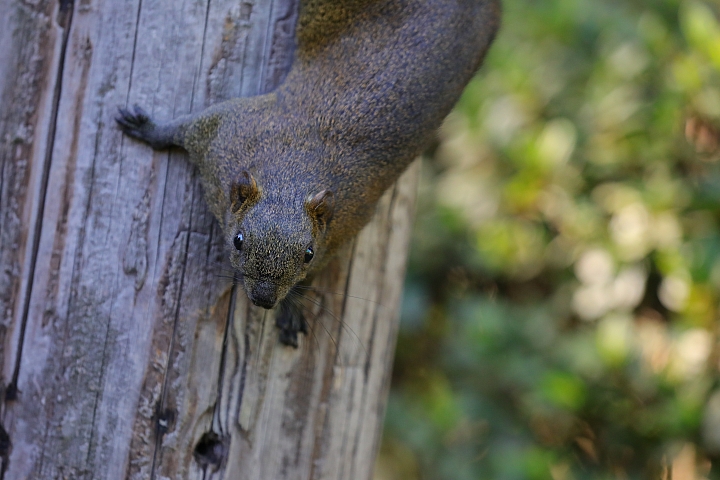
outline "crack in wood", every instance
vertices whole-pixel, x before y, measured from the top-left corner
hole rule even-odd
[[[180,283],[177,294],[176,306],[172,323],[172,330],[169,347],[166,354],[167,361],[162,376],[163,380],[158,408],[164,412],[168,412],[167,402],[169,379],[169,373],[172,369],[172,361],[178,327],[180,320],[180,307],[187,268],[187,261],[191,235],[188,231],[185,242],[184,249],[184,254],[180,263],[181,267],[179,278]],[[151,479],[155,479],[156,471],[155,467],[162,445],[162,436],[168,430],[162,430],[162,425],[159,419],[157,423],[155,448],[151,465]],[[187,228],[191,231],[192,225],[192,218]],[[194,197],[192,195],[190,204],[193,203]]]
[[[200,468],[206,473],[209,468],[212,472],[216,472],[225,465],[227,458],[229,438],[225,436],[222,437],[213,431],[209,431],[204,434],[197,443],[193,451],[193,457]]]
[[[64,8],[58,13],[58,23],[65,26],[63,31],[58,64],[58,70],[55,77],[57,80],[53,94],[51,116],[52,120],[49,126],[46,152],[42,168],[40,192],[36,222],[32,229],[33,233],[33,242],[30,263],[26,276],[27,282],[23,304],[22,314],[20,318],[20,329],[15,366],[9,388],[17,391],[17,384],[19,376],[23,349],[33,288],[34,279],[42,229],[46,197],[54,143],[57,126],[59,106],[62,90],[62,82],[73,14],[73,0],[69,0],[64,2]]]

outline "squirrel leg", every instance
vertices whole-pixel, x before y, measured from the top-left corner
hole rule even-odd
[[[282,344],[298,348],[298,333],[307,334],[307,322],[300,306],[286,297],[280,302],[278,314],[276,318],[276,325],[279,330],[279,339]]]
[[[183,124],[183,117],[168,124],[159,124],[152,120],[149,114],[138,105],[134,105],[132,109],[118,108],[119,114],[115,119],[124,133],[129,136],[149,144],[153,149],[157,150],[166,149],[173,146],[184,147],[183,143],[178,139],[182,138],[181,131]]]

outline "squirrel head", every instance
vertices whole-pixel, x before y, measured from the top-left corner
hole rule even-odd
[[[323,256],[325,233],[333,211],[333,193],[326,189],[315,192],[286,192],[291,198],[281,195],[269,196],[248,171],[242,171],[230,188],[229,203],[225,225],[226,242],[230,255],[231,264],[238,273],[247,295],[254,304],[268,309],[273,307],[286,296],[293,286],[304,279]]]

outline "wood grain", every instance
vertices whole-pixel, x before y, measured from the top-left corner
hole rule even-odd
[[[226,263],[220,231],[205,207],[197,175],[182,152],[156,152],[121,135],[113,120],[117,106],[138,103],[159,118],[170,118],[230,97],[268,92],[282,80],[292,59],[297,4],[292,0],[142,2],[138,0],[33,1],[0,0],[0,42],[0,327],[0,428],[1,479],[180,479],[355,479],[370,478],[381,428],[395,342],[398,309],[417,180],[416,166],[381,201],[375,219],[314,284],[319,292],[307,292],[311,331],[296,350],[279,344],[272,313],[250,306],[223,276]]]

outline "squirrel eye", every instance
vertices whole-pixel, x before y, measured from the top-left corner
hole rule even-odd
[[[314,252],[312,248],[310,247],[308,247],[305,252],[304,257],[304,261],[305,263],[309,263],[311,261],[314,256]]]
[[[244,238],[242,233],[239,233],[234,237],[233,242],[234,245],[237,250],[241,250]]]

